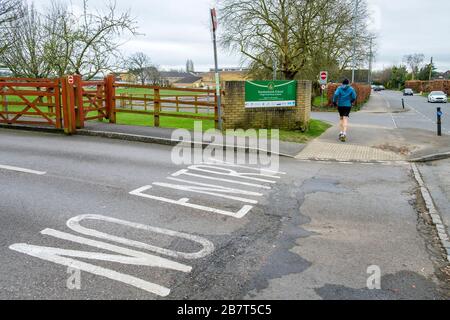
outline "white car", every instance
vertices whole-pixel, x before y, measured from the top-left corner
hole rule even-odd
[[[446,94],[444,92],[440,91],[434,91],[430,93],[428,97],[428,102],[431,103],[446,103],[448,102],[448,98]]]

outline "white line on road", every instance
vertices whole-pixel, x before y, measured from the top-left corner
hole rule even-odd
[[[394,124],[394,128],[397,129],[398,129],[398,126],[396,122],[392,113],[390,113],[391,118]],[[391,109],[391,105],[389,101],[382,95],[381,96],[384,100],[387,105],[388,109]]]
[[[24,168],[17,167],[5,165],[0,165],[0,169],[6,170],[19,172],[32,174],[39,175],[45,175],[46,173],[47,172],[33,170]]]

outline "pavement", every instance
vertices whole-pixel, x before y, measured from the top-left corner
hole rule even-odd
[[[335,125],[323,135],[308,145],[304,150],[297,155],[297,159],[353,161],[369,162],[374,161],[409,161],[432,160],[439,156],[446,158],[450,157],[450,116],[450,105],[446,104],[440,105],[446,114],[443,119],[443,137],[438,137],[436,133],[436,123],[431,117],[437,105],[428,104],[425,97],[405,97],[406,103],[406,109],[402,108],[401,99],[404,97],[400,93],[387,91],[380,93],[373,93],[369,101],[360,112],[353,113],[350,118],[349,134],[347,143],[340,143],[337,138],[340,130],[338,124],[338,115],[334,113],[312,113],[313,118],[329,122]]]

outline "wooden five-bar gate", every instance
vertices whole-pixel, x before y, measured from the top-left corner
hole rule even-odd
[[[74,134],[78,128],[84,128],[87,122],[95,120],[102,121],[107,120],[111,123],[116,123],[117,114],[139,114],[144,116],[153,117],[153,126],[160,127],[160,117],[183,118],[214,121],[217,129],[219,120],[218,116],[217,99],[214,90],[179,88],[163,88],[154,86],[130,84],[116,82],[115,75],[110,75],[99,81],[84,81],[79,74],[56,79],[0,78],[0,124],[16,125],[31,125],[48,126],[63,130],[68,134]]]

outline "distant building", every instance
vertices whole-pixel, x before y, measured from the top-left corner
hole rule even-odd
[[[181,88],[199,88],[203,87],[202,77],[191,75],[190,75],[173,83],[173,86]]]
[[[230,67],[226,68],[223,68],[219,69],[219,72],[247,72],[248,70],[247,68],[237,67]],[[215,72],[215,69],[210,69],[210,72]]]
[[[163,80],[167,82],[170,85],[172,85],[180,80],[193,76],[193,74],[185,72],[177,71],[161,71],[160,73]]]
[[[246,69],[234,68],[227,68],[230,69],[234,69],[231,71],[225,71],[225,69],[221,69],[224,71],[220,71],[220,80],[223,81],[241,81],[252,80],[248,75]],[[202,77],[202,81],[204,86],[207,87],[211,87],[209,88],[215,87],[215,73],[216,72],[212,71],[210,72],[200,73],[196,74],[201,77]]]

